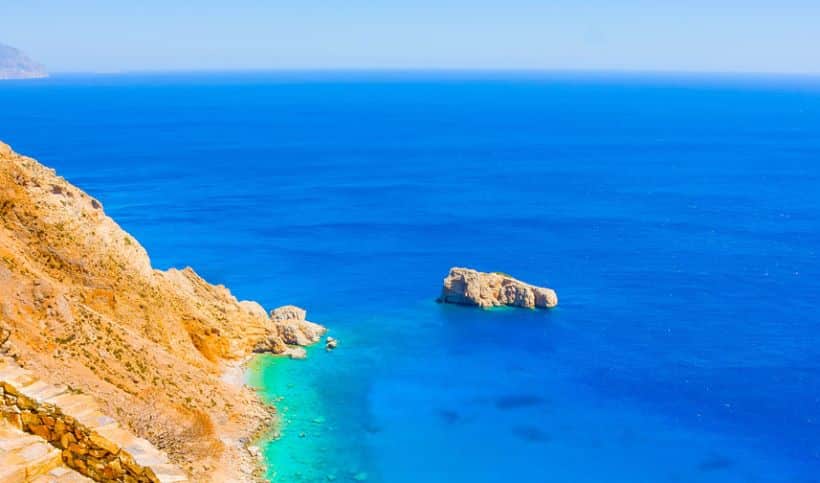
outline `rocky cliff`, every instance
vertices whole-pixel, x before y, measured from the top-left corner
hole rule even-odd
[[[18,49],[0,43],[0,80],[5,79],[18,79],[39,78],[48,77],[48,73],[42,65],[35,62]]]
[[[271,415],[271,408],[265,407],[249,388],[228,382],[223,373],[256,350],[283,353],[298,350],[291,346],[316,342],[325,329],[304,320],[304,312],[288,307],[269,316],[257,302],[239,301],[223,286],[209,284],[191,269],[161,271],[153,269],[145,249],[103,212],[102,204],[33,159],[17,154],[0,142],[0,351],[50,383],[62,383],[77,391],[93,396],[118,422],[162,450],[191,476],[191,481],[249,481],[246,443]]]
[[[518,280],[508,275],[497,272],[486,273],[466,268],[453,267],[444,281],[441,294],[438,300],[441,303],[448,303],[478,306],[482,308],[487,308],[495,306],[512,306],[528,308],[551,308],[556,306],[558,302],[557,293],[552,289],[534,286]]]

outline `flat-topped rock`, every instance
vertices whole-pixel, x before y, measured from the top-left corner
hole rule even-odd
[[[437,301],[443,303],[477,306],[483,308],[499,306],[510,306],[528,308],[553,308],[559,303],[556,292],[549,288],[535,286],[516,279],[506,274],[495,272],[486,273],[467,268],[453,267],[443,282],[443,286],[441,294]]]

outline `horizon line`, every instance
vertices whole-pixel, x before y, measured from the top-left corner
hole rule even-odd
[[[501,74],[509,73],[530,74],[607,74],[630,75],[698,75],[702,76],[781,77],[820,78],[820,71],[785,71],[705,70],[683,69],[581,68],[496,67],[376,67],[358,66],[340,67],[271,67],[249,68],[172,68],[168,69],[160,68],[108,70],[61,70],[49,71],[48,75],[96,75],[105,76],[151,74],[216,74],[309,73],[373,73],[396,74],[431,73],[470,73]]]

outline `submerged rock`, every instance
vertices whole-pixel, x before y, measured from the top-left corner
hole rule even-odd
[[[436,300],[440,303],[447,303],[477,306],[484,308],[499,306],[511,306],[529,308],[551,308],[556,306],[558,302],[557,293],[552,289],[531,285],[499,272],[486,273],[466,268],[453,267],[444,281],[441,296]]]
[[[302,360],[307,358],[307,353],[305,349],[301,347],[288,347],[282,354],[292,359]]]

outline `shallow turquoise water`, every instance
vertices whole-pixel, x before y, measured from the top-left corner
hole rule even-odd
[[[341,346],[332,353],[314,347],[307,361],[260,358],[253,380],[283,413],[282,435],[265,447],[276,481],[467,482],[659,482],[810,482],[820,473],[820,331],[817,327],[820,230],[820,85],[816,79],[585,75],[294,73],[67,77],[37,83],[0,83],[0,138],[51,166],[102,201],[107,211],[146,246],[156,267],[193,265],[202,275],[270,308],[290,302],[307,308],[309,319],[328,325]],[[434,304],[443,277],[453,264],[506,273],[557,289],[562,304],[554,311],[480,310]]]

